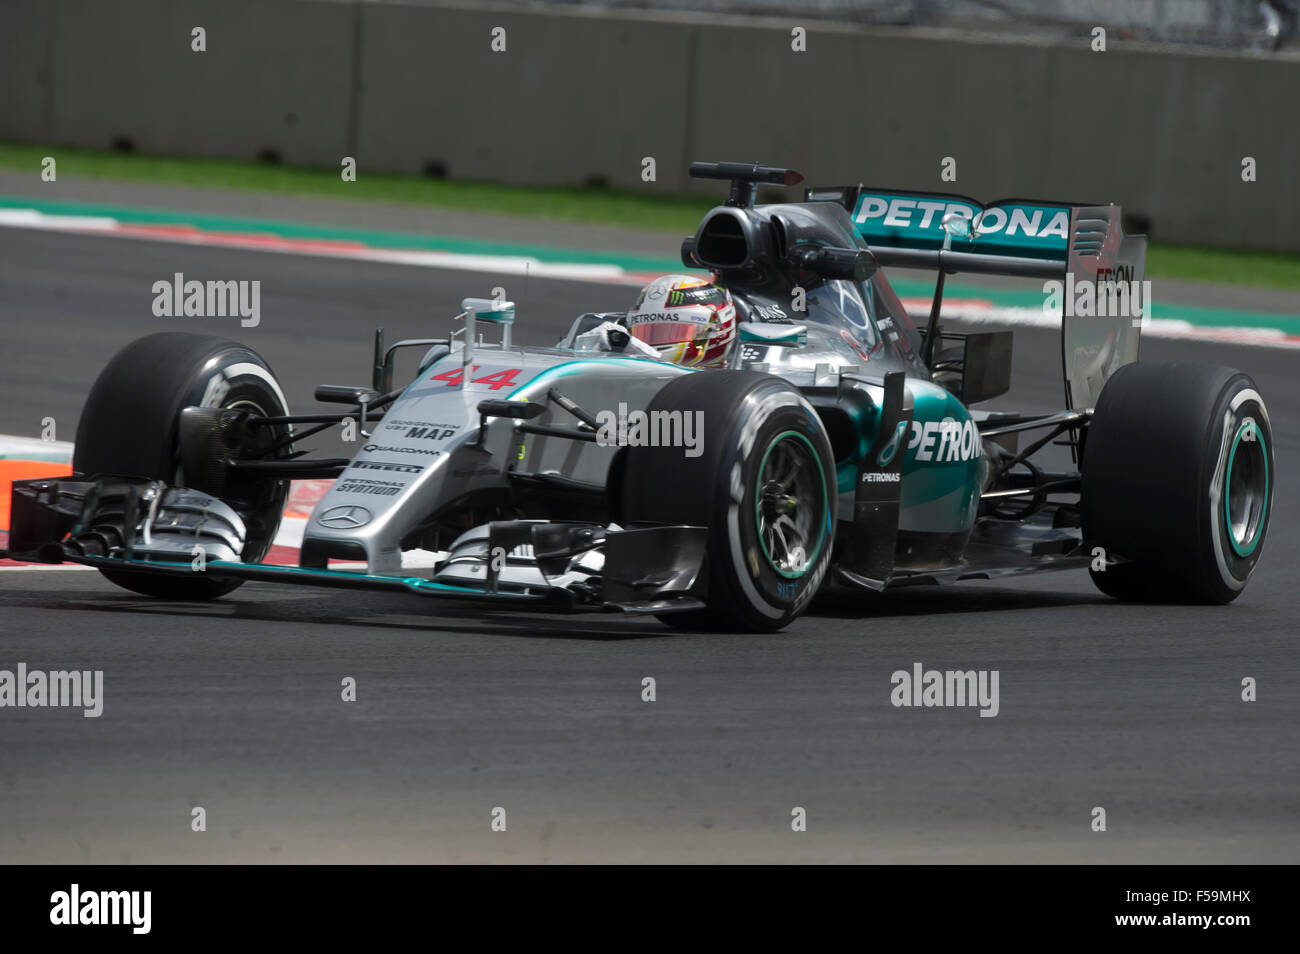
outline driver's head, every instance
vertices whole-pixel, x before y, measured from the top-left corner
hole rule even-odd
[[[632,310],[627,313],[626,325],[633,336],[658,350],[662,359],[686,366],[703,367],[719,366],[726,362],[736,339],[736,309],[727,290],[707,280],[679,274],[659,277],[642,289]]]

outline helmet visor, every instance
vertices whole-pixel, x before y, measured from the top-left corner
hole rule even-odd
[[[688,342],[708,337],[711,322],[667,321],[640,321],[629,329],[632,335],[648,345],[659,347]]]

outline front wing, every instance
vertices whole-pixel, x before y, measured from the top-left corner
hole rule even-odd
[[[379,575],[338,568],[314,568],[243,562],[244,526],[237,513],[221,501],[200,492],[142,478],[99,476],[21,480],[13,484],[9,549],[4,556],[41,563],[74,562],[97,568],[181,577],[204,573],[222,577],[332,587],[398,590],[422,595],[572,611],[591,610],[657,614],[705,607],[703,563],[707,528],[681,525],[615,528],[592,524],[502,520],[471,531],[460,539],[430,577],[411,575]]]

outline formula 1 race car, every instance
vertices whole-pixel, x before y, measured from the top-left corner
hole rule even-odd
[[[205,336],[163,332],[135,341],[113,358],[90,391],[75,441],[74,476],[15,482],[9,555],[41,562],[77,561],[133,591],[177,600],[222,596],[247,580],[378,588],[515,605],[648,613],[689,629],[776,630],[794,620],[828,584],[869,593],[900,585],[989,578],[1049,569],[1086,568],[1102,591],[1120,599],[1227,603],[1241,593],[1263,550],[1273,483],[1272,433],[1263,399],[1248,375],[1223,366],[1136,362],[1141,321],[1119,307],[1063,317],[1064,404],[1055,414],[976,410],[1010,388],[1011,332],[948,334],[939,325],[945,275],[961,271],[1096,284],[1098,300],[1143,277],[1146,239],[1122,234],[1119,207],[1012,201],[984,205],[962,197],[852,188],[808,189],[803,202],[754,206],[758,184],[797,185],[793,171],[740,163],[694,163],[692,175],[731,181],[727,203],[711,210],[681,249],[686,267],[706,270],[734,299],[739,339],[726,367],[700,371],[620,348],[620,314],[583,314],[556,348],[512,346],[513,304],[478,298],[462,302],[463,329],[445,338],[376,342],[369,386],[319,386],[315,399],[348,406],[337,413],[292,415],[270,367],[243,345]],[[306,526],[297,567],[265,564],[291,478],[335,478]],[[880,267],[933,268],[938,280],[928,323],[916,328]],[[305,460],[296,443],[340,422],[360,428],[360,448],[352,459]],[[394,386],[395,352],[423,348],[415,379]],[[404,551],[436,553],[430,570],[403,569]],[[1071,466],[1050,470],[1040,455],[1050,444]],[[500,330],[499,345],[476,339],[489,326]]]

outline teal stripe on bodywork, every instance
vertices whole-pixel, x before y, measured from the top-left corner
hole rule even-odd
[[[538,601],[545,597],[541,594],[527,594],[504,591],[490,593],[485,590],[439,583],[420,577],[390,577],[352,571],[298,567],[270,564],[250,564],[225,561],[210,561],[205,564],[207,572],[252,569],[284,577],[288,581],[296,577],[305,577],[315,579],[345,579],[359,584],[390,588],[399,585],[415,591],[460,596],[468,596],[521,601]],[[144,562],[113,559],[125,569],[137,567],[148,573],[148,568],[163,568],[190,576],[195,575],[190,562],[178,563],[159,561]],[[264,578],[245,577],[262,582],[272,582]]]
[[[507,399],[512,399],[518,394],[543,382],[549,382],[552,378],[561,379],[580,372],[583,367],[594,366],[608,367],[612,363],[634,363],[640,365],[651,365],[665,369],[670,368],[690,374],[699,369],[687,368],[650,358],[640,358],[612,355],[608,357],[599,359],[577,359],[556,365],[544,370],[528,381],[514,389],[507,395]]]

